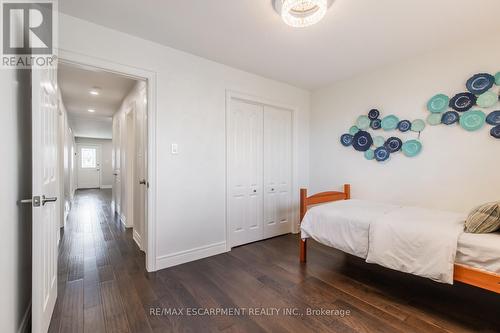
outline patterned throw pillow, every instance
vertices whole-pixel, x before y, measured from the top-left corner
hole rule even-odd
[[[472,210],[467,219],[465,223],[465,231],[469,233],[491,233],[500,230],[500,202],[492,202],[479,206]]]

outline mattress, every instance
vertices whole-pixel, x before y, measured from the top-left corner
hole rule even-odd
[[[459,238],[456,258],[454,263],[494,273],[500,274],[500,233],[481,234],[463,233]]]

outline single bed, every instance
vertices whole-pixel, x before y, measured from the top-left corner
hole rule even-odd
[[[500,294],[500,233],[484,234],[462,233],[465,216],[455,213],[406,207],[395,205],[351,199],[350,185],[344,185],[344,192],[325,192],[307,197],[307,190],[302,189],[300,195],[301,232],[300,249],[300,261],[305,263],[307,238],[312,238],[325,245],[333,247],[350,254],[387,267],[427,277],[437,281],[451,283],[458,281],[495,292]],[[384,236],[390,238],[391,243],[395,237],[400,244],[411,246],[428,244],[412,250],[422,252],[420,260],[425,262],[420,266],[426,266],[428,262],[437,261],[433,268],[424,267],[433,274],[426,275],[418,271],[412,271],[407,267],[415,263],[405,263],[406,257],[410,261],[419,261],[406,252],[396,254],[393,248],[386,248]],[[413,228],[409,227],[418,223],[419,224],[428,222],[433,230],[426,233],[433,234],[428,243],[408,242],[408,235],[413,236]],[[379,253],[388,254],[390,261],[395,257],[400,256],[399,262],[392,266],[392,262],[386,265],[384,261],[378,262],[377,253],[371,253],[378,247]],[[390,234],[394,225],[399,225],[402,215],[407,223],[406,230]],[[440,251],[441,247],[447,248],[454,256],[443,256],[439,263],[439,255],[429,255],[435,251]],[[389,224],[377,234],[375,226],[386,223],[391,215],[397,223]],[[444,273],[442,279],[440,269],[447,264],[449,269],[448,281]],[[440,234],[445,235],[452,234],[454,229],[457,237],[434,237]],[[446,228],[440,229],[441,221],[448,221]],[[374,242],[377,237],[382,237],[378,244]],[[315,207],[308,212],[309,205]],[[373,223],[380,220],[384,222]],[[415,234],[417,238],[422,235]]]

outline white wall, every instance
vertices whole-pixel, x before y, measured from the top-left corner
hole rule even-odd
[[[59,149],[60,163],[59,167],[61,180],[60,185],[60,197],[63,198],[60,202],[61,217],[61,227],[63,227],[66,221],[73,199],[75,188],[74,178],[75,176],[74,164],[75,144],[75,139],[72,130],[69,125],[68,114],[59,91],[59,115],[60,119],[59,124]]]
[[[296,205],[298,198],[298,187],[308,185],[308,125],[310,93],[292,86],[241,71],[151,42],[137,38],[65,15],[60,15],[59,45],[64,50],[136,67],[143,68],[156,72],[157,84],[157,101],[150,101],[157,106],[156,138],[157,142],[157,232],[156,237],[157,263],[160,268],[170,264],[201,257],[208,254],[221,251],[225,246],[225,106],[226,88],[258,96],[283,104],[291,105],[298,110],[295,120],[296,148],[295,157],[298,163],[294,170],[300,177],[296,185]],[[169,147],[171,143],[179,144],[179,155],[171,155]]]
[[[0,262],[2,266],[0,276],[0,332],[15,332],[19,330],[24,317],[28,313],[31,297],[31,213],[32,209],[30,205],[18,205],[17,201],[32,197],[31,146],[31,107],[30,70],[15,70],[0,69],[0,100],[1,104],[0,121],[0,132],[2,136],[2,143],[0,147],[0,155],[3,161],[0,174],[0,181],[3,189],[0,193],[0,210],[2,218],[2,227],[0,235]]]
[[[340,135],[346,132],[360,114],[365,114],[372,108],[378,108],[385,115],[391,114],[410,119],[425,118],[428,114],[425,103],[436,93],[452,94],[465,91],[465,82],[473,74],[480,72],[497,73],[500,69],[500,45],[487,38],[483,41],[440,50],[352,78],[316,92],[312,95],[311,128],[311,188],[311,192],[340,187],[345,182],[351,183],[353,197],[463,211],[469,210],[472,206],[487,201],[500,200],[500,171],[500,141],[489,136],[490,125],[478,132],[470,133],[457,126],[449,127],[444,126],[427,127],[422,134],[421,140],[424,146],[421,156],[411,159],[399,154],[385,164],[365,160],[363,154],[342,146],[339,141]],[[379,132],[387,138],[390,133],[403,137],[399,132],[384,133]],[[415,133],[404,137],[416,137]]]
[[[108,139],[102,139],[88,138],[76,137],[75,140],[76,144],[84,144],[99,145],[101,150],[100,170],[101,172],[101,188],[109,188],[113,185],[113,181],[112,156],[112,140]],[[78,172],[78,168],[76,168],[76,172]]]

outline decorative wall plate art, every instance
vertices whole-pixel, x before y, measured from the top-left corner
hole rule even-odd
[[[495,82],[495,77],[489,74],[485,73],[479,73],[481,74],[476,74],[469,79],[466,84],[467,89],[473,94],[478,95],[482,94],[489,90],[493,85]]]
[[[490,132],[490,135],[495,138],[498,139],[500,139],[500,125],[496,125],[498,126],[493,127]]]
[[[400,120],[396,115],[391,115],[381,118],[381,114],[379,110],[375,109],[371,109],[368,114],[359,116],[356,120],[356,125],[351,127],[348,133],[343,134],[340,139],[341,144],[346,147],[352,146],[356,151],[363,152],[364,158],[368,160],[375,160],[379,162],[387,161],[392,155],[401,151],[404,145],[403,140],[393,135],[387,139],[383,136],[370,134],[369,130],[377,131],[381,129],[385,132],[389,131],[398,130],[402,133],[411,131],[420,133],[427,126],[423,120],[419,119],[412,122],[408,120]],[[418,150],[417,153],[405,153],[406,156],[416,155],[422,149],[421,143],[415,139],[407,141],[409,149]],[[441,112],[436,114],[441,122]]]
[[[441,124],[442,116],[442,114],[436,113],[431,113],[427,118],[427,123],[430,125],[435,126]]]
[[[406,142],[402,145],[402,150],[405,156],[410,157],[414,157],[418,155],[421,152],[422,148],[422,144],[417,140],[410,140]]]
[[[432,113],[440,113],[444,112],[448,108],[449,102],[449,97],[443,94],[438,94],[436,95],[430,99],[427,105],[427,109]]]
[[[469,92],[462,92],[455,95],[450,99],[448,105],[453,111],[446,108],[442,109],[447,97],[445,94],[437,94],[430,99],[427,104],[427,108],[430,113],[427,118],[427,123],[435,126],[442,124],[449,126],[458,123],[464,130],[472,132],[477,131],[484,127],[485,123],[495,127],[500,125],[500,110],[496,111],[491,111],[492,108],[499,104],[500,95],[500,71],[494,75],[483,73],[475,74],[466,81],[466,88]],[[498,139],[498,129],[491,129],[490,132],[491,137]],[[437,116],[440,112],[444,112],[439,123]]]
[[[460,124],[462,128],[468,131],[476,131],[480,129],[484,126],[486,118],[486,116],[483,111],[476,110],[472,110],[464,113],[460,118]]]
[[[500,125],[500,110],[496,111],[494,111],[489,114],[486,119],[486,122],[490,125],[497,126],[495,125]]]
[[[460,116],[458,112],[454,111],[447,111],[442,115],[441,122],[446,125],[451,125],[456,123],[459,122]]]

